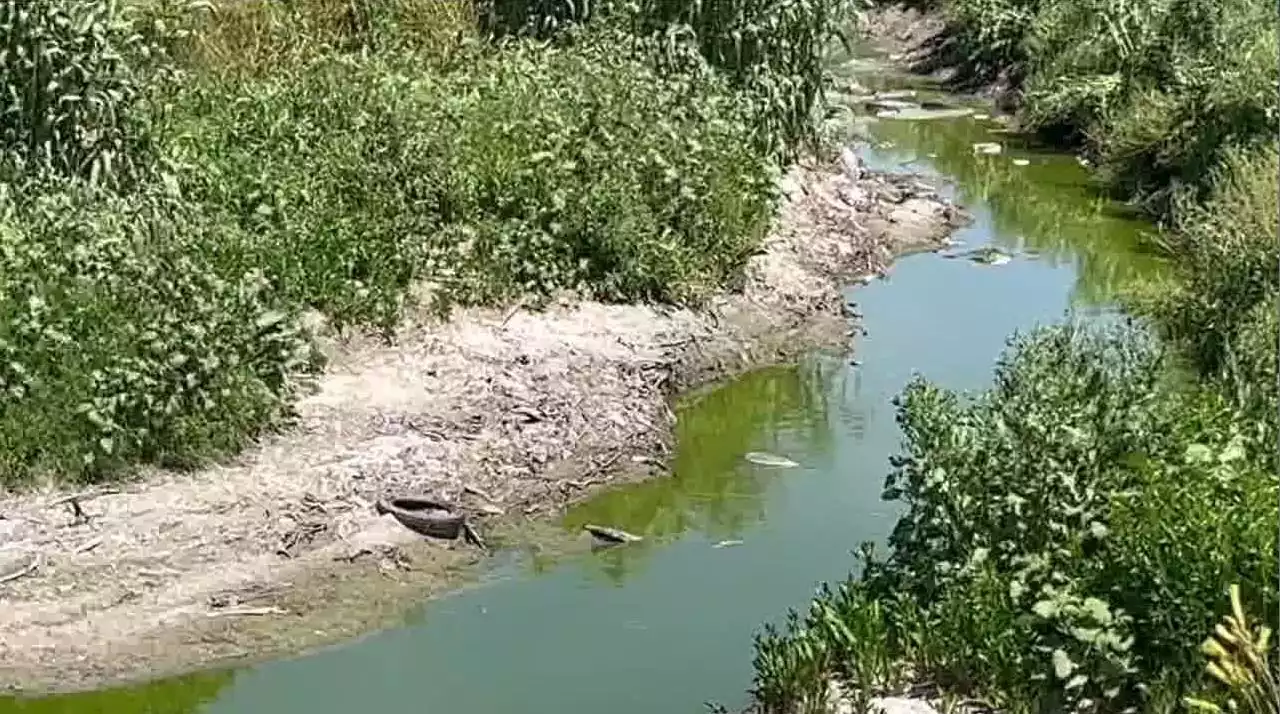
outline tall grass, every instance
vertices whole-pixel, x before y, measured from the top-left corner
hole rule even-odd
[[[99,185],[128,182],[142,170],[151,146],[146,114],[142,109],[152,86],[165,78],[157,70],[164,49],[149,27],[138,23],[119,2],[98,0],[3,0],[0,4],[0,37],[5,38],[0,53],[0,181],[18,181],[49,176],[75,176]]]
[[[846,3],[829,0],[765,0],[761,2],[741,0],[642,0],[638,2],[551,0],[489,0],[482,4],[481,19],[486,32],[491,35],[553,37],[568,27],[590,22],[607,22],[652,42],[645,46],[653,60],[663,67],[681,66],[691,47],[752,102],[756,143],[767,153],[787,159],[816,142],[814,114],[821,97],[823,52],[850,8]]]
[[[184,466],[233,452],[286,420],[299,387],[319,367],[295,318],[308,308],[322,310],[335,325],[393,330],[409,300],[428,295],[436,308],[544,297],[563,288],[604,300],[697,303],[730,280],[759,245],[772,219],[778,162],[805,134],[816,89],[818,46],[833,0],[787,0],[762,9],[748,2],[722,3],[717,11],[754,23],[737,54],[728,56],[724,36],[694,8],[634,7],[626,23],[570,23],[549,43],[526,37],[481,37],[481,9],[464,0],[8,0],[0,3],[0,25],[8,41],[0,54],[0,350],[6,360],[0,370],[0,484],[16,485],[44,478],[97,481],[141,461]],[[761,103],[782,96],[790,115]],[[532,1],[520,11],[530,17],[542,12]]]

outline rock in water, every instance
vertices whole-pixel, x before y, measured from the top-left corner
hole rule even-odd
[[[746,460],[756,465],[780,468],[794,468],[799,466],[798,463],[785,457],[763,452],[751,452],[745,455]]]

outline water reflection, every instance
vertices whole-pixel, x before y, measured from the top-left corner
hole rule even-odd
[[[815,357],[799,365],[758,370],[724,387],[698,395],[681,406],[676,431],[678,445],[672,475],[609,491],[567,512],[563,522],[566,531],[579,531],[587,523],[605,524],[645,536],[645,541],[597,552],[592,560],[595,571],[618,586],[641,566],[660,543],[693,529],[713,540],[739,539],[747,529],[765,519],[765,492],[775,479],[784,478],[793,471],[756,467],[742,460],[749,451],[800,452],[811,458],[830,450],[833,442],[827,419],[835,380],[846,378],[842,363]]]

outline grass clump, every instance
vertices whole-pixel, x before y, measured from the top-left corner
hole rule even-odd
[[[1183,699],[1210,685],[1196,649],[1217,618],[1226,583],[1239,583],[1246,599],[1269,613],[1277,606],[1275,534],[1277,483],[1271,463],[1274,444],[1243,428],[1231,405],[1212,392],[1172,389],[1162,351],[1141,332],[1097,333],[1063,325],[1016,339],[999,365],[992,390],[971,402],[919,379],[908,387],[898,406],[907,447],[886,484],[886,495],[907,507],[891,538],[888,560],[867,557],[863,575],[817,598],[806,618],[795,617],[789,630],[768,632],[757,643],[757,695],[768,711],[783,711],[792,701],[812,698],[828,677],[844,678],[861,694],[905,682],[933,681],[953,693],[980,695],[1004,711],[1174,711]],[[833,636],[844,628],[861,636]]]

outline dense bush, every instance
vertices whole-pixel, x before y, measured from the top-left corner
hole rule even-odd
[[[1113,2],[1109,0],[954,0],[945,5],[961,49],[961,58],[983,77],[1003,70],[1025,81],[1021,117],[1025,126],[1071,141],[1083,141],[1098,160],[1106,178],[1123,196],[1140,198],[1157,216],[1167,216],[1181,191],[1202,199],[1210,189],[1211,176],[1233,149],[1254,150],[1273,144],[1280,124],[1280,101],[1275,90],[1280,74],[1277,64],[1277,16],[1274,4],[1260,0],[1161,0],[1157,2]]]
[[[318,307],[340,321],[361,320],[391,326],[410,282],[431,279],[443,304],[483,302],[568,288],[608,300],[695,300],[738,270],[768,229],[773,203],[771,164],[753,152],[737,101],[711,79],[663,78],[609,42],[583,41],[562,50],[517,43],[497,53],[475,52],[465,71],[422,75],[411,55],[396,59],[323,58],[293,73],[280,73],[247,83],[210,81],[193,85],[178,101],[184,110],[175,157],[186,169],[185,188],[192,199],[238,223],[251,242],[220,248],[218,259],[239,269],[261,269],[290,300]]]
[[[1160,351],[1141,333],[1083,333],[1064,325],[1018,339],[997,369],[994,389],[972,402],[919,380],[908,387],[898,407],[908,449],[886,483],[886,497],[902,501],[907,508],[894,531],[888,560],[867,562],[865,575],[819,597],[805,619],[794,615],[789,633],[768,632],[757,644],[758,696],[768,709],[801,697],[815,698],[823,675],[842,676],[864,690],[906,678],[939,682],[953,691],[983,694],[1003,711],[1168,711],[1207,683],[1197,648],[1223,609],[1227,583],[1241,583],[1246,601],[1265,613],[1277,607],[1276,564],[1277,479],[1270,465],[1275,443],[1241,427],[1230,406],[1211,392],[1172,390]]]
[[[659,66],[679,65],[690,45],[749,100],[755,142],[765,154],[792,159],[798,150],[814,144],[814,113],[822,94],[824,49],[833,37],[851,5],[837,0],[766,0],[762,2],[738,0],[662,0],[578,2],[571,0],[488,0],[481,4],[481,22],[487,33],[499,36],[516,35],[555,37],[572,25],[606,22],[639,38],[654,40],[646,47]]]
[[[156,190],[121,198],[83,184],[23,187],[22,195],[0,195],[0,390],[0,482],[9,485],[41,476],[90,480],[137,459],[179,464],[236,450],[242,442],[286,412],[299,374],[309,366],[309,354],[288,309],[279,305],[260,275],[219,273],[207,254],[207,246],[245,240],[228,227],[212,223],[190,207]]]
[[[1136,300],[1139,310],[1152,317],[1167,339],[1183,348],[1197,372],[1220,384],[1255,420],[1273,425],[1277,417],[1277,313],[1280,296],[1280,249],[1274,232],[1280,223],[1280,207],[1277,200],[1277,177],[1280,173],[1280,155],[1274,147],[1253,153],[1235,152],[1214,177],[1215,191],[1203,205],[1189,202],[1179,208],[1177,230],[1166,235],[1170,251],[1177,255],[1178,280]]]
[[[301,375],[315,367],[293,316],[316,307],[338,323],[393,328],[408,295],[428,294],[443,308],[572,290],[597,299],[697,302],[731,278],[761,243],[775,206],[776,157],[760,150],[755,94],[745,94],[708,66],[694,39],[671,43],[603,27],[567,29],[553,47],[529,41],[477,43],[470,3],[432,0],[246,0],[242,2],[40,0],[0,3],[0,26],[10,41],[0,52],[0,230],[4,243],[0,279],[0,385],[10,397],[0,407],[0,483],[15,484],[42,475],[95,480],[138,460],[183,465],[233,451],[287,414]]]

